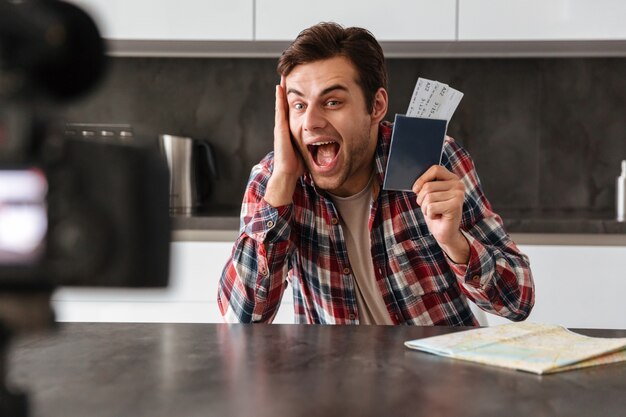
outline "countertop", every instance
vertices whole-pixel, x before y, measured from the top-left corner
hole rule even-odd
[[[611,213],[580,210],[558,210],[548,211],[518,210],[497,211],[504,221],[505,228],[518,244],[580,245],[626,245],[626,222],[618,222],[613,218]],[[180,240],[216,241],[221,240],[234,241],[238,234],[239,224],[238,207],[190,215],[174,215],[172,224],[174,240]]]
[[[626,362],[543,376],[449,359],[406,349],[403,341],[456,331],[464,328],[400,326],[246,325],[208,324],[115,324],[71,323],[62,325],[57,333],[27,337],[13,344],[8,362],[9,381],[31,391],[32,417],[207,416],[420,416],[563,416],[622,415],[626,409]],[[626,330],[587,330],[581,332],[588,335],[626,338]]]
[[[591,234],[626,234],[626,222],[618,222],[613,212],[602,211],[598,212],[587,210],[532,210],[501,210],[496,212],[502,217],[506,230],[510,233],[536,233]]]
[[[586,210],[503,210],[495,211],[502,217],[507,233],[561,233],[584,234],[626,234],[626,222],[618,222],[612,212],[597,212]],[[190,215],[173,215],[173,230],[237,230],[239,226],[239,208],[231,207]]]

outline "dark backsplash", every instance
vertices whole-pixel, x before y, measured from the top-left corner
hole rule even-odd
[[[458,140],[472,154],[486,194],[496,210],[511,213],[518,217],[560,216],[566,213],[600,218],[614,216],[615,178],[619,173],[620,159],[626,159],[626,58],[567,59],[394,59],[388,61],[390,106],[387,119],[392,120],[395,113],[405,113],[416,80],[419,76],[444,82],[466,93],[449,126],[448,134]],[[250,168],[272,149],[274,85],[279,81],[275,71],[276,59],[202,59],[112,58],[108,76],[99,90],[87,98],[68,107],[64,112],[67,121],[94,123],[131,123],[137,131],[149,134],[168,133],[207,139],[215,146],[221,178],[213,183],[212,205],[227,214],[237,214]]]

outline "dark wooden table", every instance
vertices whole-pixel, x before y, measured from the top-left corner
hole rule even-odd
[[[31,391],[32,416],[52,417],[191,416],[486,416],[626,416],[626,364],[617,364],[543,376],[446,359],[404,348],[403,341],[459,330],[451,328],[427,327],[180,324],[65,324],[56,333],[22,339],[14,343],[9,360],[9,381]],[[597,336],[626,337],[626,331],[588,330],[580,333]]]

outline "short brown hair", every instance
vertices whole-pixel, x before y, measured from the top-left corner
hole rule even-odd
[[[343,56],[349,59],[355,67],[359,78],[356,82],[360,85],[365,97],[365,102],[369,112],[373,109],[375,95],[379,88],[387,88],[387,75],[382,48],[370,31],[357,27],[344,28],[338,24],[330,22],[323,22],[303,30],[286,50],[282,54],[278,61],[277,70],[279,75],[286,76],[298,65],[331,58],[338,56]]]

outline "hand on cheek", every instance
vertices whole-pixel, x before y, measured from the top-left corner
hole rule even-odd
[[[291,134],[288,116],[289,111],[286,93],[286,85],[285,78],[281,76],[281,84],[276,86],[275,97],[274,156],[274,169],[267,186],[264,198],[269,204],[275,207],[291,203],[297,179],[304,173],[304,164],[300,155],[291,140]]]

